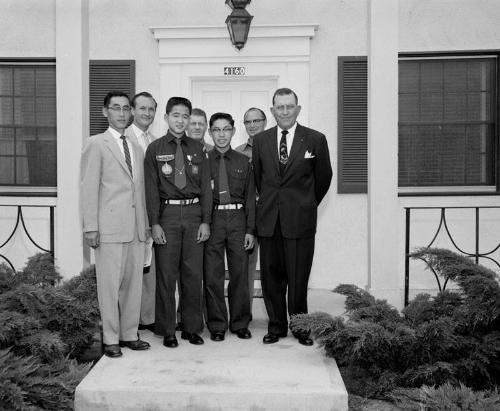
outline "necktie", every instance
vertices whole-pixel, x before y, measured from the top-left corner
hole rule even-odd
[[[125,136],[123,135],[119,137],[123,140],[122,141],[124,151],[125,159],[126,163],[132,177],[133,177],[132,166],[131,162],[131,158],[129,149],[127,141]]]
[[[181,145],[181,141],[180,137],[175,139],[177,146],[175,156],[175,166],[174,183],[177,188],[182,189],[186,186],[186,180],[183,151]]]
[[[142,135],[141,147],[142,147],[144,152],[145,152],[149,144],[149,138],[147,130],[146,132],[143,132]]]
[[[229,188],[228,179],[225,162],[225,157],[223,153],[220,153],[219,172],[219,204],[227,204],[231,203],[231,200]]]
[[[282,136],[280,140],[279,153],[280,168],[280,172],[283,173],[286,166],[288,160],[288,156],[287,145],[286,136],[289,132],[286,130],[282,130]]]

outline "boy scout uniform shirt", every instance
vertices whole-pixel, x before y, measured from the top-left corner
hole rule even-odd
[[[161,206],[167,200],[179,200],[199,198],[202,212],[202,223],[210,224],[212,207],[212,193],[210,181],[210,171],[208,157],[202,145],[197,141],[188,137],[184,134],[181,138],[181,145],[184,155],[184,163],[186,178],[186,185],[182,190],[174,185],[175,167],[175,153],[177,148],[176,137],[168,131],[166,135],[152,142],[148,147],[145,155],[144,166],[145,190],[147,208],[150,225],[159,224]]]
[[[246,221],[246,233],[254,235],[255,229],[255,185],[253,172],[253,168],[249,159],[245,155],[230,148],[225,154],[224,152],[226,169],[228,176],[228,182],[230,195],[232,204],[243,204],[245,209]],[[219,205],[219,168],[221,153],[215,148],[208,153],[210,163],[214,205]]]

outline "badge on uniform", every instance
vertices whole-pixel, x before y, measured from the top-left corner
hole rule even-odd
[[[211,179],[211,189],[214,190],[215,183],[214,179]]]
[[[168,163],[164,163],[164,164],[161,169],[163,174],[166,176],[171,175],[173,171],[173,168]]]
[[[193,175],[197,175],[199,170],[199,167],[197,165],[193,165],[191,166]]]
[[[162,162],[167,162],[173,160],[175,156],[173,155],[175,154],[166,154],[164,155],[156,155],[156,160]]]

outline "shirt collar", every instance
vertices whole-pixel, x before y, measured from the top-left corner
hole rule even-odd
[[[173,135],[170,131],[169,129],[167,132],[167,141],[170,142],[174,141],[177,137]],[[185,144],[185,139],[186,135],[185,133],[179,138],[181,139],[181,143],[184,142]]]
[[[132,124],[132,129],[136,137],[138,137],[142,135],[144,133],[148,134],[148,130],[144,131],[143,131],[133,123]]]
[[[234,150],[230,147],[224,154],[225,157],[227,158],[231,158]],[[220,158],[221,157],[221,153],[215,146],[214,149],[210,151],[215,153],[216,158]]]
[[[295,135],[295,131],[297,126],[297,122],[296,121],[292,127],[288,129],[288,135],[293,136]],[[278,126],[277,125],[278,135],[280,138],[282,134],[280,133],[284,130]]]
[[[117,140],[120,140],[122,133],[121,135],[118,131],[111,127],[108,127],[107,131]]]

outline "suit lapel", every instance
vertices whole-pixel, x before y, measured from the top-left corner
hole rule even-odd
[[[293,141],[287,164],[285,168],[285,173],[291,166],[291,165],[298,156],[302,152],[304,147],[306,143],[306,136],[301,126],[297,124]]]
[[[271,158],[272,158],[278,173],[279,175],[279,157],[278,153],[277,136],[277,127],[275,126],[269,130],[269,134],[265,140],[267,140],[268,144],[269,153],[271,153]]]
[[[126,164],[125,159],[117,144],[117,143],[113,136],[108,132],[106,132],[105,135],[104,140],[105,144],[112,153],[115,158],[126,172],[131,179],[132,179],[132,177],[128,168]]]

